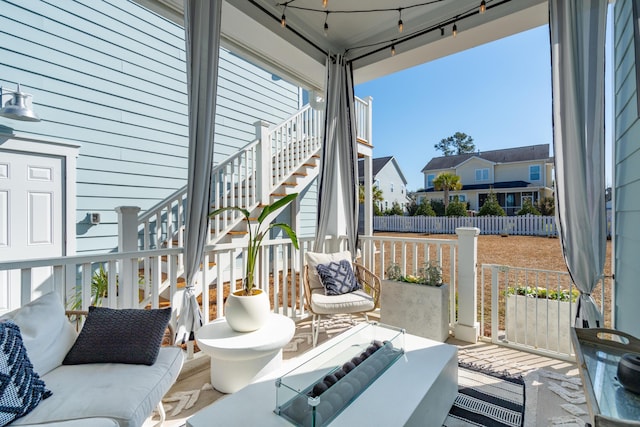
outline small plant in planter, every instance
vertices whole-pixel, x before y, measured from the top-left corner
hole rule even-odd
[[[518,285],[518,286],[507,288],[506,295],[514,295],[527,296],[532,298],[536,298],[554,300],[569,302],[575,302],[579,296],[579,291],[575,288],[571,292],[567,289],[555,290],[547,290],[546,288],[525,286]]]
[[[450,291],[449,286],[442,281],[442,269],[437,261],[429,261],[415,273],[403,275],[401,267],[396,264],[389,265],[386,272],[387,280],[382,281],[380,306],[381,322],[404,328],[408,333],[442,342],[447,339],[449,332],[449,309]]]
[[[435,261],[428,261],[415,275],[407,274],[406,276],[402,275],[402,271],[399,265],[394,263],[387,268],[387,279],[411,283],[422,284],[432,286],[442,286],[442,270],[439,264]]]
[[[271,229],[280,228],[287,234],[295,248],[299,248],[296,232],[286,223],[272,223],[263,229],[263,222],[273,213],[286,206],[299,195],[295,193],[286,196],[269,205],[264,206],[257,219],[251,218],[248,210],[240,207],[232,206],[216,209],[209,214],[210,219],[228,210],[234,210],[243,214],[246,220],[248,235],[248,243],[245,275],[243,279],[243,289],[230,294],[225,305],[225,315],[230,326],[235,330],[241,332],[249,332],[260,328],[267,318],[270,310],[269,300],[267,294],[256,287],[256,265],[263,239]],[[261,302],[250,301],[256,297],[260,297]]]

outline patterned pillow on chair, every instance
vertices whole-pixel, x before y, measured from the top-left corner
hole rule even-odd
[[[45,383],[33,369],[33,366],[29,360],[22,339],[19,327],[11,320],[0,322],[0,426],[4,426],[25,415],[35,408],[41,400],[50,396],[51,392],[45,389]]]
[[[331,262],[327,264],[317,264],[317,270],[325,290],[325,295],[339,295],[351,292],[361,288],[357,282],[351,264],[348,260],[342,260],[338,262]]]

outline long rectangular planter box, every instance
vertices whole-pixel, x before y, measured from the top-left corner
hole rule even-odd
[[[443,342],[449,337],[449,285],[445,284],[439,287],[383,279],[382,284],[380,304],[380,322],[403,328],[407,333]]]
[[[523,344],[537,348],[567,354],[572,354],[572,348],[570,334],[570,329],[572,322],[572,315],[575,311],[575,302],[572,310],[570,306],[571,302],[528,297],[520,295],[508,295],[506,299],[506,337],[509,342]]]

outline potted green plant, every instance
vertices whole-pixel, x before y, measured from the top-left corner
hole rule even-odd
[[[442,269],[438,262],[432,260],[427,263],[414,274],[403,274],[400,266],[396,264],[389,265],[386,272],[387,279],[382,281],[380,308],[381,322],[404,328],[409,333],[442,342],[446,340],[449,334],[449,286],[442,281]]]
[[[224,307],[226,319],[232,329],[241,332],[248,332],[259,329],[267,320],[270,310],[270,305],[267,293],[256,286],[256,267],[258,258],[263,240],[271,229],[280,228],[287,234],[295,248],[299,249],[297,236],[294,230],[286,223],[272,223],[263,228],[264,222],[272,214],[283,208],[295,199],[299,195],[295,193],[286,196],[270,204],[263,207],[257,219],[251,218],[248,210],[240,207],[232,206],[216,209],[209,214],[210,219],[228,210],[234,210],[242,213],[246,220],[248,235],[248,242],[246,266],[242,289],[231,293],[228,297]]]

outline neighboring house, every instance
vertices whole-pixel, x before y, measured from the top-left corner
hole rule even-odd
[[[188,117],[184,29],[134,2],[121,0],[48,2],[37,0],[22,2],[0,0],[0,52],[1,56],[0,85],[13,90],[19,82],[23,91],[33,94],[34,111],[42,118],[41,122],[23,122],[0,117],[0,216],[17,221],[27,216],[22,203],[12,203],[2,197],[4,188],[26,192],[39,191],[33,204],[42,215],[34,219],[33,229],[42,231],[42,240],[55,240],[55,251],[37,253],[39,257],[110,251],[118,246],[116,206],[139,206],[143,212],[185,185],[187,180]],[[259,119],[276,125],[301,108],[302,90],[223,48],[220,57],[214,163],[219,163],[256,138],[255,124]],[[35,166],[41,184],[37,189],[20,169]],[[31,254],[12,250],[9,254],[0,250],[0,260],[26,258]],[[49,176],[59,179],[47,187],[42,180]],[[53,230],[40,226],[35,223],[50,224]],[[11,181],[7,183],[3,175],[11,175]],[[72,238],[64,245],[65,235]],[[315,211],[309,222],[315,223]],[[60,157],[53,163],[52,156]]]
[[[470,209],[476,211],[480,209],[491,191],[495,193],[499,203],[508,215],[513,215],[522,207],[524,200],[529,199],[535,204],[541,198],[553,195],[553,184],[552,180],[553,160],[549,155],[550,149],[548,144],[529,146],[448,156],[436,157],[430,160],[422,170],[425,188],[416,194],[418,203],[424,198],[428,200],[444,198],[444,192],[434,189],[433,181],[440,173],[451,173],[461,177],[462,190],[448,192],[451,201],[457,197],[459,201],[468,202]]]
[[[382,192],[383,200],[378,203],[378,207],[383,211],[391,208],[394,202],[398,203],[404,210],[409,202],[406,189],[407,181],[396,159],[392,156],[386,157],[372,158],[372,171],[373,187],[378,187]],[[358,164],[359,182],[362,186],[364,183],[364,160],[359,160]]]

